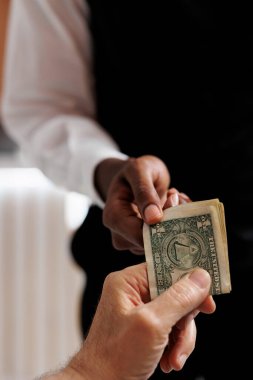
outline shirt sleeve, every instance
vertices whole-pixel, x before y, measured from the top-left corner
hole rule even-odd
[[[92,43],[88,25],[89,21],[89,9],[83,0],[63,0],[59,1],[43,0],[13,0],[11,4],[5,65],[5,70],[2,109],[3,124],[8,134],[16,141],[29,163],[39,168],[55,183],[69,190],[84,194],[90,198],[92,202],[103,207],[103,203],[95,189],[93,181],[94,169],[101,160],[111,157],[126,159],[128,157],[120,152],[117,145],[110,136],[96,121],[96,112],[93,93],[94,89],[92,71]]]

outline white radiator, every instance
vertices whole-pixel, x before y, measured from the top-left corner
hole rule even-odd
[[[66,221],[66,209],[67,195],[47,182],[40,172],[33,169],[0,169],[0,380],[30,380],[47,371],[61,367],[79,347],[81,340],[79,325],[80,298],[85,282],[84,274],[73,262],[69,250],[70,228]],[[84,201],[82,206],[85,213],[86,207]]]

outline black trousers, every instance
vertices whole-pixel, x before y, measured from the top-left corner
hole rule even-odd
[[[245,240],[228,230],[228,236],[232,289],[230,294],[215,296],[217,311],[211,315],[200,315],[196,318],[197,330],[197,340],[195,350],[187,361],[183,370],[178,372],[173,371],[168,375],[163,374],[159,367],[150,379],[169,379],[202,380],[227,379],[235,375],[245,379],[251,376],[252,364],[251,345],[253,341],[252,325],[253,319],[249,310],[252,302],[253,260],[253,243],[251,238]],[[120,252],[113,249],[110,232],[102,226],[101,217],[101,210],[92,206],[83,224],[76,233],[72,241],[71,247],[74,258],[87,274],[87,281],[82,300],[82,313],[80,317],[80,322],[84,336],[87,334],[99,300],[104,280],[108,273],[145,261],[143,256],[136,256],[126,251]]]

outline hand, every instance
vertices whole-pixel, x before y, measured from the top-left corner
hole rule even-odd
[[[210,287],[210,275],[201,268],[185,276],[161,295],[150,302],[146,265],[142,263],[111,274],[106,278],[102,294],[90,331],[82,349],[67,367],[68,373],[72,370],[82,378],[89,380],[129,380],[145,380],[150,377],[159,363],[164,372],[181,369],[194,348],[196,337],[196,331],[194,319],[198,312],[211,313],[216,309],[212,297],[208,295]]]
[[[163,162],[159,158],[152,156],[142,156],[138,158],[131,158],[126,161],[111,159],[103,161],[98,168],[96,174],[96,181],[97,187],[105,200],[105,205],[103,213],[103,222],[106,227],[110,229],[112,236],[112,242],[114,247],[119,250],[129,250],[137,254],[144,254],[142,231],[143,220],[149,224],[156,223],[160,221],[163,215],[163,209],[169,207],[182,203],[191,201],[185,194],[179,192],[175,189],[168,190],[170,180],[170,176],[167,168]]]

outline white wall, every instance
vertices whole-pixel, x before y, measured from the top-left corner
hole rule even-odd
[[[25,380],[32,379],[44,372],[61,366],[78,348],[82,340],[79,326],[80,298],[85,282],[85,274],[73,262],[69,249],[70,236],[84,218],[87,211],[87,200],[74,194],[68,194],[49,183],[37,169],[20,169],[7,168],[9,159],[0,155],[0,162],[5,168],[0,168],[0,380]]]

